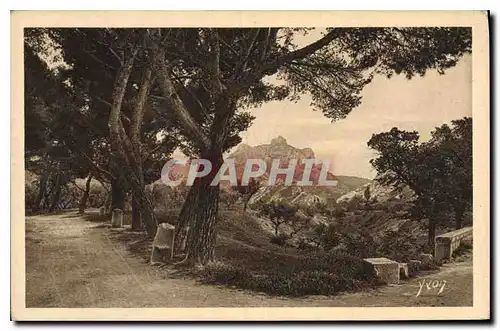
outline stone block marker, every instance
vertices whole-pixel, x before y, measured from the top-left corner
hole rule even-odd
[[[158,225],[157,230],[152,246],[152,251],[150,259],[150,263],[154,264],[166,262],[165,259],[169,260],[171,256],[171,251],[173,247],[173,243],[175,228],[173,225],[166,223],[162,223]]]
[[[114,209],[112,215],[112,227],[117,228],[119,228],[123,226],[123,211],[120,209]]]
[[[105,207],[100,207],[99,210],[99,215],[101,216],[105,215]]]
[[[363,260],[365,272],[375,277],[379,281],[384,284],[398,284],[400,277],[400,267],[398,262],[385,258],[367,258]]]
[[[468,241],[472,239],[473,235],[473,227],[467,227],[453,231],[435,237],[435,257],[437,261],[450,261],[454,252],[460,245],[462,241]]]

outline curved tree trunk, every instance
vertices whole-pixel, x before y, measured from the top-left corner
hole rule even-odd
[[[197,200],[199,199],[201,187],[199,186],[199,182],[195,181],[195,183],[190,188],[187,195],[178,218],[177,224],[175,226],[174,239],[174,246],[173,255],[181,252],[181,245],[184,240],[187,234],[184,230],[189,224],[190,220],[194,218],[194,215],[196,211]]]
[[[213,260],[215,256],[214,254],[215,250],[216,237],[215,228],[218,213],[219,195],[220,191],[218,186],[210,186],[204,189],[204,194],[199,196],[196,212],[190,223],[190,230],[188,234],[186,250],[186,257],[191,263],[203,265]]]
[[[132,195],[132,221],[131,226],[132,230],[140,230],[142,227],[141,218],[140,205],[135,197],[135,195]]]
[[[130,53],[126,55],[121,67],[117,71],[115,83],[112,95],[112,103],[109,116],[108,124],[111,149],[111,162],[113,169],[113,174],[115,178],[112,181],[112,200],[111,209],[113,210],[117,208],[123,211],[125,206],[125,197],[127,185],[127,180],[125,172],[122,168],[125,160],[123,148],[124,143],[121,138],[123,127],[121,124],[121,109],[130,75],[132,71],[133,66],[137,52],[135,47]]]
[[[137,206],[136,211],[140,213],[140,217],[139,219],[145,227],[149,237],[154,237],[156,233],[157,227],[157,220],[154,211],[153,205],[150,200],[146,193],[143,185],[139,183],[137,179],[132,179],[130,183],[132,187],[132,196]],[[140,227],[135,229],[143,228],[140,223],[135,225]]]
[[[46,194],[47,188],[48,175],[45,173],[43,173],[40,178],[39,183],[39,190],[33,208],[34,212],[40,210],[42,202],[43,199]]]
[[[115,166],[121,168],[116,171],[119,173],[118,179],[128,187],[132,189],[132,194],[136,204],[140,207],[135,209],[135,221],[132,228],[140,228],[140,224],[141,218],[144,223],[149,236],[154,236],[156,232],[157,224],[152,205],[144,190],[144,182],[142,170],[142,159],[140,141],[140,131],[144,110],[144,106],[147,100],[148,93],[152,78],[151,70],[146,69],[140,89],[136,104],[132,117],[128,135],[121,121],[121,106],[124,98],[127,85],[138,49],[135,48],[118,72],[113,94],[113,101],[108,122],[112,152],[112,161]],[[137,213],[138,208],[140,211],[140,217]]]
[[[153,206],[151,202],[143,190],[141,192],[141,197],[139,201],[140,205],[140,210],[142,221],[146,228],[149,237],[154,237],[156,233],[158,223],[155,215]]]
[[[435,249],[434,248],[435,243],[435,239],[436,221],[431,218],[429,218],[428,229],[428,243],[430,247],[431,250]]]
[[[120,180],[116,179],[113,179],[111,183],[111,211],[115,209],[120,209],[123,211],[125,207],[126,194],[123,185]]]
[[[61,174],[57,174],[54,188],[55,191],[52,199],[51,204],[48,211],[51,212],[53,212],[57,207],[57,203],[58,205],[61,195],[62,184],[61,181]]]
[[[463,219],[465,211],[465,207],[462,203],[461,205],[458,205],[455,209],[455,228],[457,229],[461,229],[463,225]]]
[[[87,179],[84,193],[80,201],[79,206],[79,214],[83,214],[85,210],[89,196],[92,177],[92,175],[90,174]]]
[[[213,260],[214,256],[216,237],[215,227],[217,219],[220,194],[220,186],[210,186],[212,181],[222,164],[223,160],[221,152],[216,152],[202,158],[212,161],[212,171],[206,176],[201,178],[197,178],[190,190],[187,198],[181,212],[175,234],[175,246],[178,250],[184,239],[180,235],[185,227],[189,225],[189,230],[187,234],[186,255],[184,262],[191,265],[195,264],[199,264],[203,265]]]

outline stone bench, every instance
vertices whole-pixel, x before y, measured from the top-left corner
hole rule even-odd
[[[472,239],[473,235],[473,227],[467,227],[460,229],[440,235],[435,237],[435,252],[434,256],[437,261],[450,260],[454,252],[460,245],[462,241]]]
[[[400,279],[400,265],[398,262],[385,258],[367,258],[363,259],[364,267],[365,272],[370,275],[374,277],[379,281],[384,284],[398,284]]]

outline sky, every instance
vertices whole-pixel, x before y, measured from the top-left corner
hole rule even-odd
[[[311,98],[305,95],[299,102],[281,101],[271,102],[250,110],[256,118],[251,127],[241,134],[244,143],[252,146],[268,143],[277,136],[282,136],[287,140],[288,144],[298,148],[311,147],[315,153],[316,159],[328,159],[331,163],[331,170],[334,175],[349,175],[373,179],[376,174],[368,161],[376,155],[366,145],[372,134],[388,131],[393,127],[406,130],[415,130],[419,132],[422,140],[427,140],[434,128],[452,120],[472,115],[472,57],[466,54],[455,67],[447,70],[443,76],[434,71],[428,71],[424,77],[415,77],[409,80],[402,76],[394,76],[390,79],[377,75],[370,84],[366,86],[362,92],[362,104],[353,110],[346,118],[333,123],[320,112],[314,111],[310,105]]]

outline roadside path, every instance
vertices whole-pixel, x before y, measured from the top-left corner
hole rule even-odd
[[[365,292],[351,293],[331,297],[321,296],[312,296],[299,299],[276,297],[218,286],[202,285],[191,279],[170,277],[166,271],[146,264],[138,258],[131,255],[125,246],[109,238],[110,232],[116,230],[99,227],[99,223],[88,222],[74,212],[66,212],[56,215],[40,215],[26,218],[26,307],[91,307],[95,308],[118,307],[226,307],[303,306],[355,306],[359,307],[388,306],[472,306],[472,261],[448,265],[435,274],[415,278],[396,286],[388,286]],[[431,283],[430,289],[423,285],[421,293],[416,297],[424,280]],[[446,281],[443,291],[437,294],[444,281]]]

